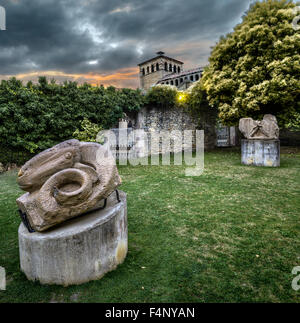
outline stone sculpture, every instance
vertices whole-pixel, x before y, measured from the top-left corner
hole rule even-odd
[[[270,114],[266,114],[263,119],[262,121],[258,121],[254,120],[251,118],[244,118],[240,119],[239,124],[239,129],[247,139],[260,139],[265,140],[278,139],[279,137],[279,128],[277,124],[277,120],[276,117]]]
[[[34,157],[23,165],[19,172],[17,181],[21,189],[28,192],[17,199],[21,215],[25,215],[25,219],[33,230],[41,232],[59,223],[71,218],[99,208],[104,204],[104,200],[121,184],[121,180],[119,176],[115,161],[109,150],[100,144],[94,143],[79,142],[78,140],[68,140],[42,152]]]

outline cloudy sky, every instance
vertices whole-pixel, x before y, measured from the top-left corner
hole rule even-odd
[[[234,26],[241,21],[242,16],[252,0],[112,0],[0,0],[0,5],[6,9],[6,31],[0,31],[0,79],[5,79],[13,75],[23,80],[34,80],[41,74],[60,81],[67,79],[96,84],[113,85],[119,87],[138,87],[138,69],[137,64],[154,56],[155,52],[161,50],[170,56],[185,62],[184,69],[206,65],[212,47],[221,36],[231,31]]]

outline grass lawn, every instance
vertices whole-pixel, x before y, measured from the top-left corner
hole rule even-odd
[[[294,291],[290,285],[294,277],[291,272],[294,266],[300,266],[300,152],[288,153],[288,148],[281,154],[281,168],[266,168],[241,165],[239,151],[222,149],[205,154],[205,173],[199,177],[185,177],[184,166],[120,166],[119,169],[123,182],[121,189],[128,193],[129,252],[123,264],[100,280],[87,283],[80,286],[63,287],[59,286],[43,286],[36,282],[29,282],[20,270],[19,264],[17,230],[20,223],[17,213],[16,198],[22,194],[16,183],[16,171],[11,171],[0,176],[0,266],[5,267],[7,274],[7,291],[0,291],[0,302],[296,302],[300,301],[300,291]]]

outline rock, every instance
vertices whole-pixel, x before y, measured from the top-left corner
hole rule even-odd
[[[21,211],[26,214],[28,220],[31,227],[36,231],[43,231],[68,219],[98,208],[103,204],[103,200],[109,196],[121,183],[115,161],[109,150],[97,143],[87,143],[76,140],[68,140],[42,152],[31,159],[20,169],[17,181],[21,189],[28,192],[17,199],[17,203]]]
[[[19,243],[20,261],[21,269],[25,274],[28,279],[33,281],[37,280],[43,284],[56,284],[65,286],[83,283],[101,278],[106,273],[114,269],[123,262],[127,254],[128,242],[127,215],[126,193],[119,191],[121,201],[119,203],[114,192],[108,199],[106,208],[102,210],[93,211],[89,214],[72,219],[61,224],[57,228],[52,228],[45,232],[39,232],[29,233],[22,222],[19,228]]]
[[[244,118],[240,119],[239,124],[239,129],[247,139],[260,139],[267,140],[278,139],[279,137],[279,128],[277,124],[277,120],[276,117],[270,114],[266,114],[263,119],[262,121],[256,121],[251,118]]]
[[[255,140],[241,139],[241,158],[242,164],[249,165],[259,166],[274,167],[280,167],[280,140]]]

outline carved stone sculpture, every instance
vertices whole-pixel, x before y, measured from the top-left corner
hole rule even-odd
[[[239,124],[239,129],[247,139],[261,139],[265,140],[272,139],[278,139],[279,137],[279,128],[277,124],[277,120],[276,117],[270,114],[266,114],[263,119],[262,121],[258,121],[254,120],[251,118],[244,118],[240,119]]]
[[[68,140],[42,152],[26,162],[19,172],[17,181],[21,189],[28,192],[17,199],[17,203],[22,213],[26,215],[27,220],[32,228],[37,231],[43,231],[51,227],[68,219],[98,208],[103,204],[104,199],[108,197],[121,183],[121,182],[114,159],[109,150],[106,150],[101,144],[81,142],[77,140]]]

